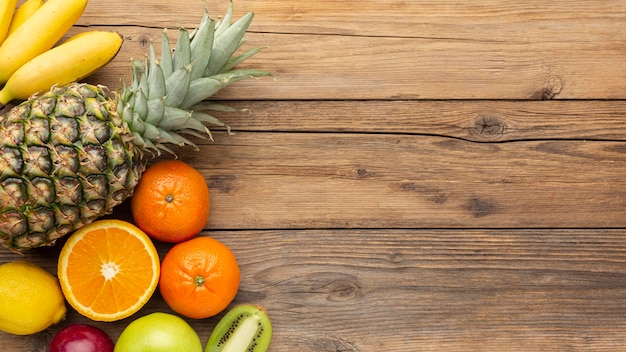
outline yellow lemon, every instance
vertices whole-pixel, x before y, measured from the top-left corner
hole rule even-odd
[[[32,263],[22,260],[18,260],[0,265],[0,331],[18,335],[27,335],[36,333],[45,329],[51,325],[59,322],[65,317],[66,311],[65,301],[58,280],[51,274],[42,268]]]

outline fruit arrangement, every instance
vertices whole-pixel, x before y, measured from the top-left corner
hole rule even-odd
[[[16,105],[0,118],[0,236],[0,246],[17,253],[53,244],[67,235],[58,257],[56,277],[30,261],[18,260],[0,265],[0,333],[30,336],[60,322],[68,312],[66,306],[97,323],[132,319],[115,343],[102,329],[89,324],[72,324],[58,331],[48,345],[47,352],[132,351],[203,351],[200,337],[184,319],[207,319],[226,311],[205,344],[204,351],[265,351],[269,348],[273,329],[265,308],[251,304],[239,304],[228,310],[239,290],[240,269],[234,254],[224,243],[200,233],[209,219],[210,197],[205,178],[197,169],[179,160],[160,160],[148,166],[149,160],[171,150],[167,144],[197,147],[189,137],[212,139],[208,125],[229,128],[208,111],[231,109],[206,100],[222,88],[240,80],[271,75],[266,71],[234,68],[260,50],[255,48],[236,56],[253,16],[251,12],[232,22],[233,3],[219,22],[210,18],[206,9],[198,28],[191,32],[180,27],[175,48],[171,47],[165,29],[162,34],[160,59],[151,44],[146,60],[131,62],[132,81],[112,95],[106,87],[78,82],[116,57],[124,39],[116,32],[96,31],[82,32],[58,44],[82,14],[88,0],[26,0],[17,8],[17,0],[10,0],[0,3],[0,107],[16,101]],[[159,312],[132,318],[152,297],[157,288],[172,312]],[[129,197],[133,221],[100,218]],[[167,243],[171,246],[161,261],[154,242]]]
[[[185,135],[208,139],[212,138],[206,124],[224,125],[205,110],[224,108],[204,101],[220,89],[242,79],[270,75],[264,71],[233,68],[259,50],[253,49],[238,56],[232,57],[244,41],[243,37],[254,15],[250,12],[231,24],[232,5],[219,26],[205,13],[198,29],[191,34],[181,27],[173,55],[165,30],[162,36],[162,55],[158,62],[152,45],[144,68],[142,61],[133,61],[132,83],[124,85],[120,92],[110,97],[104,87],[72,82],[65,85],[56,85],[46,92],[39,93],[11,109],[0,122],[0,137],[4,142],[0,155],[0,167],[3,171],[0,190],[0,244],[15,251],[47,245],[106,214],[132,194],[151,156],[169,150],[167,144],[196,146]],[[11,43],[12,36],[20,34],[19,28],[0,47],[0,67],[4,61],[1,54],[5,46]]]

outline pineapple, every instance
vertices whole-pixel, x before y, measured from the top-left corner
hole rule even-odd
[[[143,172],[150,157],[156,157],[163,151],[173,152],[167,144],[197,146],[184,135],[211,139],[207,125],[227,126],[205,111],[229,109],[225,106],[204,101],[220,89],[239,80],[270,75],[266,71],[237,69],[233,68],[259,51],[257,47],[237,56],[233,55],[244,42],[244,35],[253,17],[251,12],[231,24],[232,1],[224,18],[216,23],[206,12],[198,28],[190,33],[181,27],[173,54],[166,31],[163,31],[161,61],[157,61],[152,45],[144,63],[133,60],[131,84],[123,83],[119,92],[110,95],[105,87],[79,83],[55,87],[16,106],[0,119],[0,182],[0,245],[17,252],[41,246],[52,245],[60,238],[106,214],[131,195]]]

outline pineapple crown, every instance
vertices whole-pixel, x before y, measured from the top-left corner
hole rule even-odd
[[[266,76],[272,76],[268,72],[250,69],[233,69],[239,64],[256,54],[261,48],[254,48],[237,56],[232,56],[246,41],[244,35],[254,17],[251,11],[232,24],[233,5],[231,1],[225,17],[217,22],[210,18],[206,9],[199,27],[190,33],[184,28],[180,27],[175,49],[172,53],[166,29],[162,32],[161,62],[156,59],[155,49],[151,43],[145,67],[141,61],[133,60],[132,84],[128,85],[124,84],[117,98],[117,112],[132,132],[135,144],[160,154],[161,149],[174,154],[165,144],[169,144],[198,146],[182,135],[193,136],[213,140],[208,125],[226,127],[230,134],[230,128],[207,111],[235,111],[231,107],[206,100],[228,85],[244,79]]]

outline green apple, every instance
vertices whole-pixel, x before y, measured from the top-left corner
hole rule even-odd
[[[139,318],[130,323],[123,331],[119,337],[114,348],[114,352],[203,352],[202,345],[199,337],[195,330],[184,320],[176,315],[159,312],[155,312]]]

